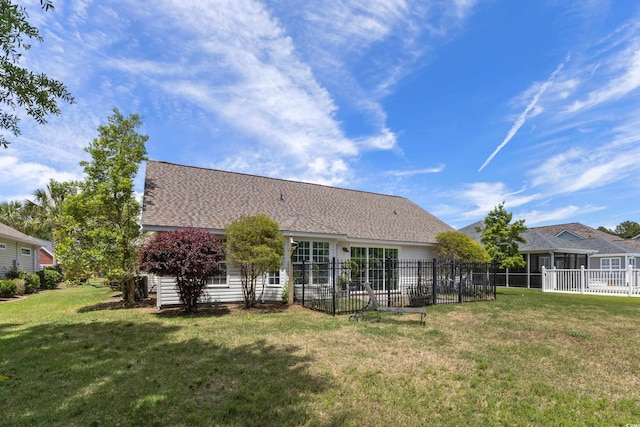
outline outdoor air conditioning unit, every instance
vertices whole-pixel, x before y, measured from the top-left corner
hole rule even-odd
[[[18,268],[20,264],[15,258],[13,261],[13,267],[14,269],[18,269]]]

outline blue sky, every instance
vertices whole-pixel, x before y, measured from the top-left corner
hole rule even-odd
[[[21,136],[0,153],[0,201],[25,199],[51,179],[66,180],[83,176],[78,161],[88,158],[84,150],[114,108],[143,116],[149,159],[311,182],[407,197],[457,229],[481,219],[500,202],[529,226],[575,222],[612,228],[626,220],[640,221],[640,7],[635,2],[594,0],[564,1],[387,0],[264,1],[250,0],[187,1],[55,1],[56,11],[41,12],[38,1],[23,1],[45,40],[25,54],[22,64],[63,81],[77,100],[43,127],[24,117]],[[135,187],[142,192],[144,166]]]

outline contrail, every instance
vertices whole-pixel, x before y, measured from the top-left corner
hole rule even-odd
[[[493,159],[510,140],[514,137],[517,132],[525,122],[530,111],[535,107],[538,102],[540,97],[552,83],[556,76],[562,69],[566,61],[559,65],[546,81],[542,84],[540,88],[526,108],[517,119],[505,138],[502,142],[486,160],[479,169],[478,172],[481,172]]]

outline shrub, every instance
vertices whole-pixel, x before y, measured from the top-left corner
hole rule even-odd
[[[41,281],[39,275],[34,273],[35,274],[27,274],[25,279],[24,279],[26,283],[25,292],[28,294],[36,292],[39,289]]]
[[[143,247],[139,254],[138,265],[142,271],[165,276],[172,276],[176,278],[176,286],[181,303],[186,313],[192,313],[198,310],[198,300],[203,293],[209,278],[218,271],[218,261],[223,259],[223,252],[222,245],[216,236],[203,229],[185,228],[159,233]]]
[[[16,286],[16,290],[15,293],[20,296],[25,294],[26,286],[26,281],[23,279],[12,279]]]
[[[17,287],[16,283],[12,280],[0,280],[0,297],[3,298],[10,298],[16,296],[17,292]]]
[[[55,289],[59,284],[62,280],[62,276],[56,269],[50,268],[45,269],[38,272],[39,280],[39,284],[42,289]]]
[[[23,276],[24,272],[16,268],[12,268],[8,269],[5,269],[5,278],[9,280],[19,279],[23,279],[24,277]]]

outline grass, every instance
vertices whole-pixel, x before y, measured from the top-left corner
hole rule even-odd
[[[640,422],[640,299],[547,294],[538,291],[500,289],[497,301],[428,307],[427,326],[420,326],[416,315],[367,314],[363,322],[349,323],[347,315],[334,317],[303,309],[266,313],[221,310],[190,316],[178,316],[144,308],[118,309],[107,300],[114,294],[109,288],[82,287],[42,292],[19,301],[0,304],[0,426],[69,426],[308,425],[312,426],[353,425],[621,425]]]

